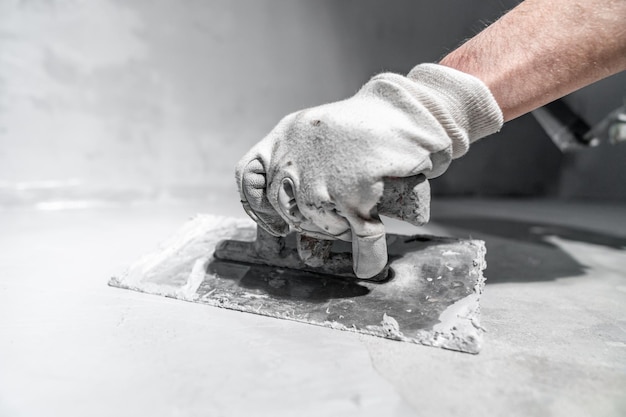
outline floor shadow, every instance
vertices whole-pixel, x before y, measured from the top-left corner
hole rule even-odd
[[[232,286],[255,291],[259,293],[269,295],[273,298],[286,299],[297,301],[306,301],[314,303],[325,303],[329,300],[356,297],[366,295],[371,291],[367,287],[355,279],[318,274],[297,270],[250,264],[242,264],[214,259],[207,267],[207,271],[223,280],[231,281]]]
[[[267,266],[259,264],[213,258],[207,266],[207,272],[217,278],[219,285],[227,287],[234,291],[238,288],[258,294],[267,295],[276,298],[317,303],[325,303],[332,299],[341,299],[358,297],[369,294],[376,287],[385,285],[395,280],[396,274],[391,264],[395,260],[417,253],[425,253],[440,245],[458,241],[455,239],[426,235],[410,236],[387,234],[389,267],[385,280],[362,280],[355,277],[328,274],[276,266]],[[446,297],[441,294],[433,294],[433,299],[452,297],[457,299],[473,291],[474,282],[450,280],[451,288],[445,288]],[[421,259],[419,276],[435,277],[445,275],[444,264],[438,260],[423,264]],[[349,242],[336,241],[332,248],[332,253],[347,255],[348,267],[352,273],[351,246]],[[294,239],[287,239],[285,246],[278,257],[293,258],[298,256]],[[472,255],[466,255],[468,260],[461,262],[468,267],[464,272],[463,268],[457,268],[457,273],[469,277],[469,266]],[[242,251],[253,251],[254,245],[250,242],[239,242]],[[199,292],[210,292],[213,288],[200,288]],[[408,293],[416,288],[406,288],[403,292]],[[433,287],[442,289],[445,285],[441,284]]]
[[[487,247],[487,269],[485,274],[489,283],[544,281],[583,275],[588,268],[546,238],[553,236],[568,240],[596,245],[614,249],[626,249],[626,238],[569,226],[545,223],[483,217],[452,217],[450,218],[437,218],[434,222],[449,228],[454,235],[461,237],[468,236],[484,240]]]

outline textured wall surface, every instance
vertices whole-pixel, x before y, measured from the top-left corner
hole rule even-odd
[[[234,187],[232,177],[234,162],[288,112],[350,96],[372,75],[383,70],[406,72],[418,62],[435,61],[503,12],[505,2],[493,0],[477,2],[357,1],[254,0],[246,1],[172,1],[71,0],[27,1],[6,0],[0,3],[0,204],[69,198],[109,198],[116,199],[186,197],[206,193],[217,187]],[[530,115],[510,123],[501,133],[474,146],[470,154],[453,165],[448,174],[433,183],[434,193],[445,194],[592,196],[598,198],[626,198],[624,147],[563,159]],[[618,185],[597,188],[602,181],[612,181]]]
[[[0,177],[7,184],[21,183],[24,188],[65,186],[85,191],[91,188],[146,190],[227,182],[231,187],[233,166],[238,157],[286,113],[296,108],[349,95],[361,80],[345,83],[347,68],[325,9],[312,10],[303,2],[274,1],[220,2],[118,2],[109,0],[79,1],[62,0],[47,2],[4,2],[1,11],[0,120],[1,134]]]

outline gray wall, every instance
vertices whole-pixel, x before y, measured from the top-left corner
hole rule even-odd
[[[435,61],[501,14],[514,1],[463,1],[287,0],[209,1],[36,0],[0,2],[0,206],[58,198],[105,198],[120,199],[186,197],[208,193],[215,188],[233,188],[233,164],[287,112],[346,97],[354,93],[371,75],[383,70],[406,72],[418,62]],[[543,195],[604,199],[626,199],[626,145],[562,157],[530,115],[511,122],[499,134],[475,144],[467,156],[457,161],[445,176],[433,181],[434,192],[447,195]],[[582,92],[571,100],[579,108],[597,112],[618,102],[626,84],[623,76],[607,82],[600,92]]]

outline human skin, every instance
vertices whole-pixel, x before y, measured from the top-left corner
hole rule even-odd
[[[526,0],[441,60],[440,64],[474,75],[488,86],[502,110],[505,122],[520,116],[592,83],[626,69],[626,0]]]

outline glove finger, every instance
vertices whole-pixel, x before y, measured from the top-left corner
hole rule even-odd
[[[357,277],[364,279],[372,278],[381,272],[388,262],[386,236],[384,226],[378,215],[372,216],[367,219],[357,216],[346,217],[352,230],[353,269]]]
[[[285,135],[297,113],[293,113],[283,118],[268,135],[267,135],[248,152],[239,162],[236,167],[236,178],[240,194],[241,202],[248,215],[269,233],[275,236],[285,236],[289,230],[289,226],[272,205],[269,200],[269,190],[272,179],[269,173],[273,171],[272,162],[276,160],[275,146]]]
[[[248,215],[270,234],[277,236],[284,236],[288,231],[289,227],[286,223],[271,205],[267,197],[267,188],[265,168],[259,159],[252,159],[242,170],[240,187],[242,200],[242,204]]]

